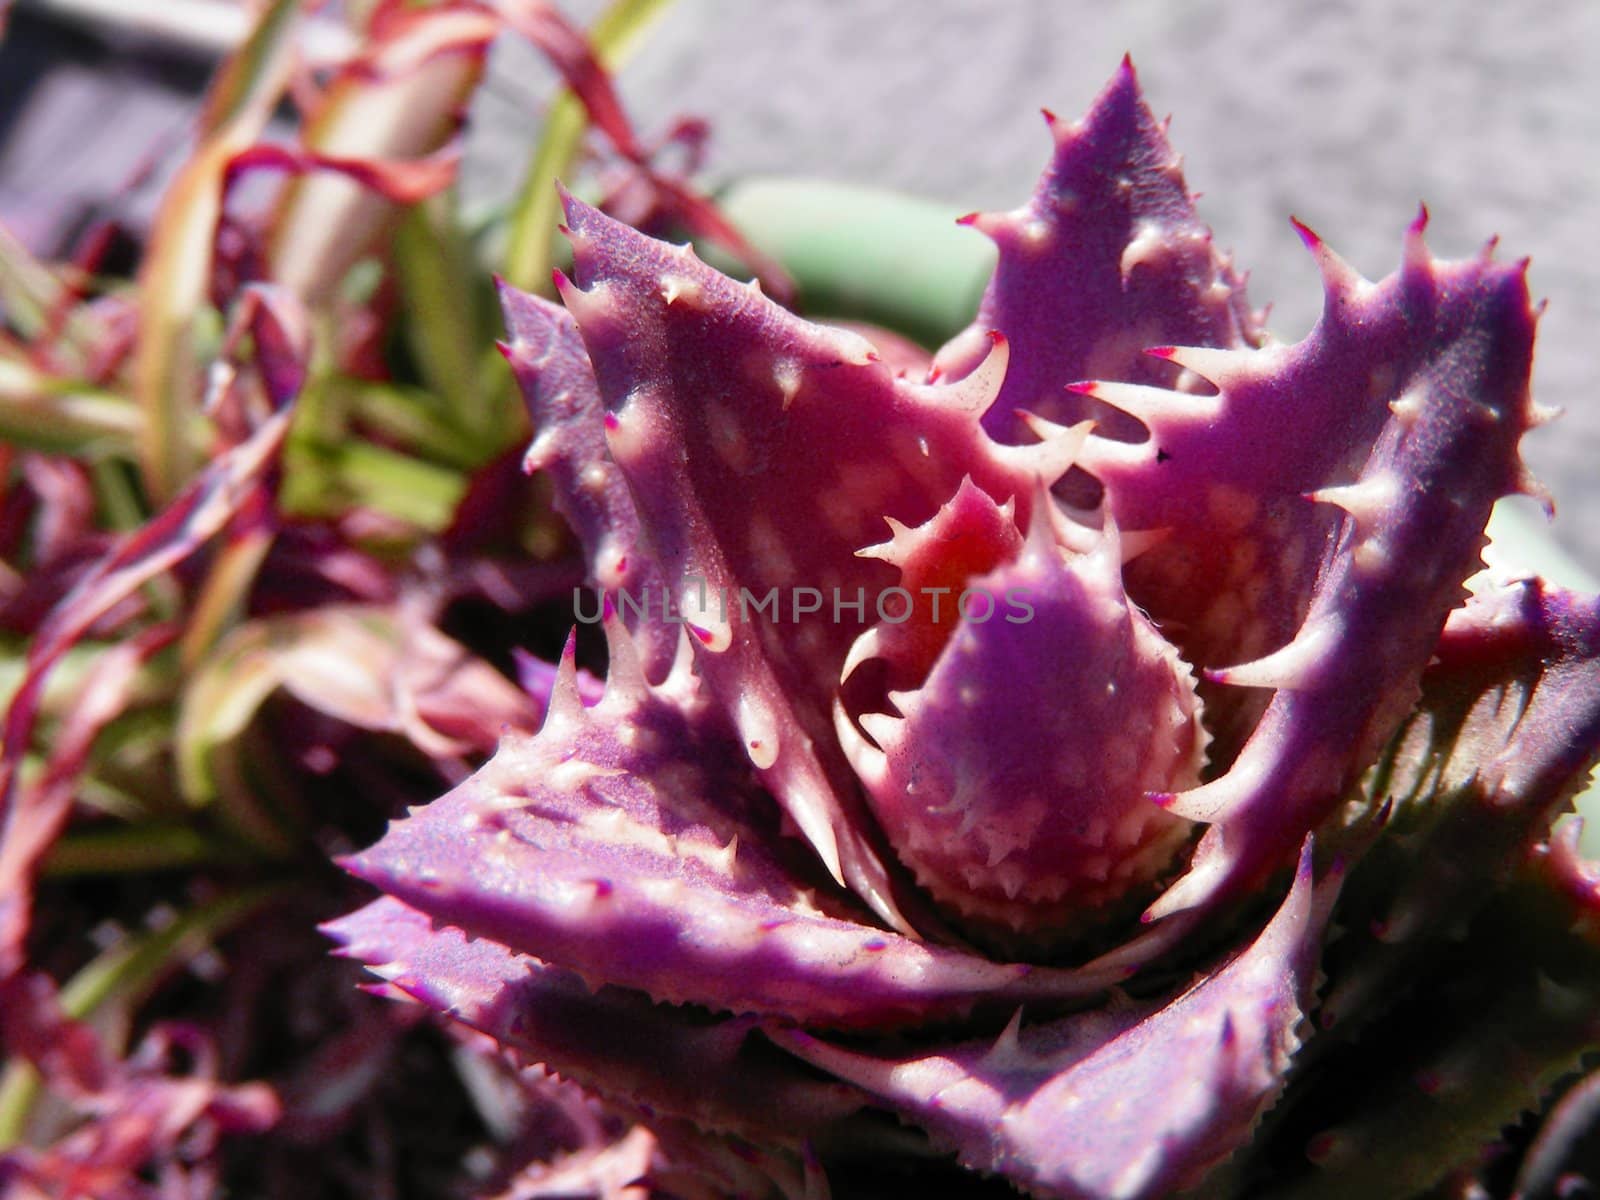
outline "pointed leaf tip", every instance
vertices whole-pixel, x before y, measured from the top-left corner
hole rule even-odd
[[[1315,254],[1324,244],[1320,236],[1296,216],[1292,215],[1288,219],[1304,246]]]
[[[1103,1010],[1030,1025],[1017,1019],[1001,1036],[879,1057],[803,1035],[778,1034],[774,1039],[816,1066],[875,1094],[903,1119],[919,1125],[969,1166],[998,1173],[1034,1195],[1151,1198],[1191,1189],[1249,1137],[1261,1114],[1280,1094],[1314,971],[1319,934],[1308,853],[1301,853],[1301,872],[1275,915],[1245,950],[1193,987],[1165,1000],[1113,1001]],[[1172,1086],[1174,1069],[1195,1086]]]

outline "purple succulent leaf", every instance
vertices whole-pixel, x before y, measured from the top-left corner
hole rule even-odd
[[[1600,945],[1600,864],[1585,858],[1579,848],[1584,822],[1580,819],[1572,819],[1557,826],[1546,843],[1535,848],[1534,877],[1545,887],[1564,897],[1573,930],[1592,944]]]
[[[1110,531],[1087,553],[1061,549],[1048,521],[1036,521],[1024,544],[1012,528],[1013,556],[986,574],[970,576],[946,604],[970,614],[960,621],[879,623],[857,642],[847,667],[875,655],[914,679],[914,686],[886,694],[894,713],[876,711],[837,721],[837,734],[898,854],[932,896],[967,930],[986,930],[985,943],[1002,947],[1015,939],[1032,953],[1132,916],[1187,845],[1193,826],[1152,804],[1146,794],[1197,784],[1207,742],[1190,669],[1122,591],[1120,540]],[[966,480],[953,501],[932,521],[872,551],[902,567],[902,585],[914,590],[952,559],[969,569],[973,547],[999,543],[989,527],[1009,528],[1008,512]],[[925,646],[927,633],[943,645]]]
[[[788,850],[776,817],[735,742],[715,725],[709,731],[684,718],[693,684],[686,659],[659,690],[646,686],[624,630],[611,622],[612,674],[604,698],[591,709],[580,704],[570,655],[540,733],[530,738],[508,737],[493,760],[454,791],[394,825],[376,845],[346,861],[346,869],[430,916],[571,969],[591,981],[639,989],[662,1001],[804,1021],[828,1027],[874,1028],[964,1014],[980,1001],[1093,996],[1121,977],[996,962],[885,931]]]
[[[681,1117],[705,1128],[796,1144],[853,1115],[866,1099],[847,1084],[818,1079],[765,1048],[749,1018],[706,1020],[703,1014],[653,1003],[643,994],[616,986],[592,990],[574,973],[444,925],[389,896],[323,927],[342,947],[339,953],[361,962],[390,985],[426,1006],[486,1034],[523,1057],[640,1111]]]
[[[768,1035],[815,1065],[874,1093],[904,1119],[921,1126],[971,1168],[1001,1174],[1031,1194],[1075,1200],[1127,1200],[1163,1196],[1194,1185],[1242,1144],[1282,1087],[1310,998],[1323,927],[1337,882],[1332,877],[1314,886],[1310,842],[1306,843],[1289,897],[1249,947],[1173,999],[1123,1003],[1026,1027],[1019,1014],[998,1040],[928,1047],[886,1058],[827,1042],[799,1030]]]
[[[1344,934],[1331,945],[1322,968],[1329,979],[1317,1017],[1321,1032],[1301,1053],[1288,1124],[1268,1130],[1261,1144],[1301,1146],[1326,1169],[1303,1181],[1312,1196],[1346,1193],[1411,1195],[1531,1107],[1540,1088],[1569,1067],[1597,1033],[1585,1011],[1600,984],[1600,910],[1592,867],[1577,854],[1578,822],[1562,825],[1546,845],[1535,845],[1584,780],[1600,747],[1600,601],[1527,579],[1480,582],[1468,604],[1451,614],[1416,710],[1365,781],[1354,836],[1372,844],[1344,887],[1338,914]],[[1379,1115],[1352,1113],[1336,1099],[1351,1080]],[[1442,1027],[1444,1012],[1460,1014]]]
[[[1406,488],[1385,490],[1387,479],[1356,491],[1376,444],[1428,437],[1427,426],[1405,439],[1424,395],[1448,397],[1434,414],[1472,429],[1497,411],[1508,424],[1482,440],[1510,443],[1536,418],[1524,393],[1533,331],[1522,264],[1502,265],[1483,257],[1460,262],[1435,261],[1422,243],[1422,218],[1406,233],[1403,269],[1376,285],[1363,279],[1302,227],[1324,277],[1325,307],[1317,327],[1299,344],[1236,352],[1164,346],[1154,352],[1208,379],[1220,392],[1211,398],[1103,382],[1076,385],[1140,418],[1150,436],[1137,444],[1090,438],[1082,463],[1104,486],[1111,513],[1123,530],[1162,531],[1161,542],[1128,567],[1130,593],[1151,611],[1160,613],[1187,659],[1204,668],[1227,667],[1275,651],[1298,633],[1322,568],[1324,546],[1351,512],[1363,527],[1408,501]],[[1524,489],[1524,475],[1494,469],[1484,487]]]
[[[1482,591],[1451,615],[1424,683],[1429,690],[1461,689],[1468,680],[1475,691],[1487,691],[1479,681],[1488,675],[1515,701],[1510,713],[1497,703],[1491,713],[1486,697],[1476,701],[1459,736],[1464,743],[1492,748],[1492,754],[1478,755],[1477,785],[1493,793],[1496,805],[1529,814],[1534,821],[1547,823],[1560,813],[1586,781],[1600,753],[1600,597],[1583,595],[1534,579],[1518,579]]]
[[[964,376],[984,358],[988,330],[1001,329],[1012,343],[1011,368],[983,424],[995,436],[1014,442],[1022,436],[1019,409],[1069,426],[1089,416],[1106,414],[1063,386],[1081,379],[1110,379],[1167,387],[1180,382],[1180,370],[1143,354],[1149,346],[1175,344],[1234,348],[1257,343],[1260,336],[1239,280],[1213,247],[1211,233],[1198,218],[1176,154],[1142,96],[1131,63],[1127,59],[1081,121],[1071,125],[1046,113],[1056,150],[1029,203],[1012,213],[974,214],[963,220],[989,236],[998,247],[997,267],[974,323],[938,354],[937,368],[956,377]]]
[[[1007,347],[997,336],[986,364],[956,386],[930,387],[899,381],[860,335],[805,322],[702,264],[692,253],[655,242],[569,197],[567,207],[577,281],[560,287],[584,339],[606,407],[608,447],[636,502],[649,542],[656,550],[674,610],[694,630],[700,671],[729,715],[761,777],[837,879],[847,882],[888,920],[902,924],[883,856],[831,731],[831,704],[850,643],[866,627],[868,608],[894,578],[888,565],[856,557],[856,551],[882,538],[884,517],[919,524],[937,511],[967,474],[996,500],[1015,497],[1024,526],[1038,479],[1050,484],[1067,471],[1081,439],[1070,434],[1028,447],[1001,447],[983,434],[976,417],[990,405],[1004,371]],[[779,605],[769,618],[742,603]]]
[[[524,459],[524,470],[546,470],[552,483],[555,506],[572,527],[584,549],[591,578],[602,590],[658,598],[667,593],[653,553],[643,540],[636,506],[623,477],[616,471],[606,441],[605,412],[586,351],[572,316],[557,305],[502,284],[499,293],[511,340],[501,346],[523,395],[536,436]],[[622,613],[640,646],[647,678],[658,683],[672,666],[681,630],[674,624],[641,620],[636,609]]]
[[[828,1200],[828,1188],[811,1158],[786,1147],[756,1144],[730,1135],[714,1135],[680,1118],[654,1117],[647,1126],[637,1124],[615,1140],[582,1147],[550,1161],[535,1162],[518,1172],[505,1189],[494,1192],[493,1200],[568,1200],[577,1195],[598,1200],[645,1200],[664,1195],[679,1200]]]
[[[1485,589],[1451,615],[1433,662],[1422,678],[1422,698],[1381,766],[1381,789],[1370,796],[1371,805],[1392,804],[1388,834],[1354,874],[1341,912],[1351,931],[1334,949],[1328,969],[1331,978],[1320,1019],[1328,1027],[1348,1016],[1370,1021],[1416,968],[1418,957],[1441,938],[1459,934],[1476,911],[1521,867],[1530,846],[1538,842],[1586,781],[1600,750],[1600,601],[1532,580],[1515,580]],[[1584,866],[1575,849],[1575,822],[1551,842],[1552,889],[1572,891],[1581,906]]]
[[[1179,483],[1189,510],[1227,516],[1235,555],[1253,551],[1256,566],[1206,603],[1228,605],[1229,620],[1249,627],[1250,580],[1283,577],[1285,564],[1315,564],[1308,609],[1292,639],[1250,663],[1209,671],[1215,683],[1275,690],[1265,712],[1226,775],[1163,803],[1183,815],[1212,824],[1187,874],[1149,911],[1152,918],[1177,913],[1244,889],[1326,817],[1412,709],[1447,615],[1465,599],[1464,581],[1480,569],[1484,528],[1494,501],[1526,485],[1517,446],[1535,420],[1526,390],[1534,332],[1523,264],[1507,268],[1484,259],[1437,265],[1422,245],[1420,219],[1408,235],[1404,267],[1382,286],[1363,286],[1332,272],[1325,320],[1298,348],[1227,356],[1220,370],[1214,352],[1204,354],[1220,390],[1206,417],[1183,416],[1168,430],[1152,418],[1152,443],[1117,449],[1118,471],[1086,445],[1085,465],[1103,474],[1117,520],[1139,523],[1133,497],[1155,498],[1179,522]],[[1302,494],[1342,513],[1332,538],[1284,511]],[[1311,386],[1297,387],[1301,363],[1311,370]],[[1157,463],[1157,443],[1171,456]]]
[[[636,1126],[615,1142],[578,1148],[548,1163],[538,1163],[521,1172],[508,1187],[497,1192],[493,1200],[560,1200],[577,1195],[603,1200],[649,1200],[648,1180],[655,1157],[656,1143],[649,1130]]]
[[[1411,977],[1419,985],[1338,1054],[1318,1058],[1269,1121],[1284,1115],[1261,1142],[1262,1159],[1276,1167],[1271,1194],[1290,1200],[1332,1200],[1353,1195],[1383,1200],[1403,1200],[1425,1192],[1459,1164],[1479,1165],[1508,1127],[1542,1106],[1552,1087],[1600,1047],[1600,950],[1593,898],[1574,894],[1551,878],[1560,855],[1540,846],[1490,899],[1457,939]]]

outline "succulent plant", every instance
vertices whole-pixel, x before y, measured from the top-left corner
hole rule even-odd
[[[1514,1186],[1515,1157],[1487,1152],[1600,1042],[1600,895],[1565,829],[1551,834],[1600,752],[1600,601],[1481,563],[1490,508],[1504,495],[1539,492],[1518,457],[1521,436],[1544,418],[1527,393],[1535,324],[1522,263],[1435,260],[1424,243],[1425,211],[1405,233],[1399,271],[1371,283],[1301,227],[1326,288],[1322,320],[1296,345],[1274,341],[1197,217],[1175,156],[1125,63],[1082,122],[1048,121],[1055,151],[1034,196],[1017,211],[966,218],[999,248],[977,321],[928,362],[868,331],[810,323],[699,260],[566,197],[573,272],[556,280],[564,307],[503,287],[509,359],[536,431],[529,455],[584,549],[607,655],[602,692],[569,640],[538,732],[508,732],[488,764],[344,863],[387,895],[328,927],[343,949],[404,994],[599,1095],[636,1128],[593,1161],[673,1194],[860,1193],[887,1171],[968,1171],[1040,1196],[1459,1194]],[[554,1175],[518,1194],[557,1194]]]
[[[154,219],[45,247],[70,181],[21,188],[23,224],[0,233],[0,1183],[4,1196],[870,1196],[906,1188],[975,1195],[1570,1196],[1592,1185],[1600,967],[1600,874],[1567,811],[1600,749],[1600,601],[1541,582],[1482,531],[1497,496],[1538,490],[1520,464],[1534,323],[1521,264],[1435,261],[1413,226],[1396,276],[1369,284],[1302,229],[1327,285],[1323,322],[1297,346],[1273,342],[1209,237],[1126,63],[1080,126],[1049,119],[1055,154],[1035,197],[1013,214],[974,214],[907,270],[829,260],[848,234],[890,260],[928,214],[911,201],[790,180],[739,181],[715,202],[697,188],[704,122],[635,128],[607,73],[666,0],[614,0],[586,35],[543,0],[270,1],[252,8],[183,140]],[[455,169],[483,107],[491,42],[528,40],[562,77],[517,194],[491,212]],[[162,3],[125,0],[116,19],[175,27]],[[972,328],[930,356],[969,316],[979,264],[995,272]]]

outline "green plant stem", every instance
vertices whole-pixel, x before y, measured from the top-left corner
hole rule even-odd
[[[203,866],[234,865],[251,860],[248,849],[206,834],[187,825],[146,823],[68,835],[57,841],[42,865],[42,875],[55,878],[193,868]]]
[[[551,105],[544,123],[542,136],[511,212],[509,239],[501,270],[504,279],[521,290],[551,295],[552,245],[560,219],[555,183],[570,168],[588,124],[582,104],[570,90],[563,90]],[[588,35],[597,60],[608,70],[615,70],[639,44],[655,19],[663,13],[672,0],[616,0],[591,27]]]

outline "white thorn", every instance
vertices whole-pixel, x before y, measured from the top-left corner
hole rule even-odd
[[[1311,676],[1335,650],[1342,628],[1336,619],[1311,617],[1295,638],[1280,649],[1258,659],[1231,667],[1205,672],[1213,681],[1233,686],[1278,688],[1292,690],[1305,687]]]
[[[1110,404],[1149,425],[1172,425],[1180,423],[1203,423],[1215,420],[1223,412],[1224,400],[1221,394],[1208,396],[1145,385],[1096,381],[1091,384],[1075,385],[1072,390]]]
[[[1150,353],[1194,372],[1220,388],[1241,373],[1242,352],[1207,347],[1171,346]]]
[[[1017,414],[1027,429],[1042,441],[1047,441],[1069,432],[1072,427],[1050,421],[1028,410],[1018,410]]]
[[[780,736],[773,713],[747,693],[738,700],[734,716],[736,726],[751,762],[759,770],[768,770],[776,763],[780,750]]]
[[[1152,903],[1140,919],[1148,923],[1172,917],[1204,902],[1206,898],[1226,877],[1227,868],[1222,855],[1215,855],[1191,869]]]
[[[1298,220],[1291,218],[1292,223],[1315,261],[1323,282],[1325,293],[1329,295],[1352,296],[1372,286],[1355,268],[1330,248],[1319,236]]]
[[[898,567],[903,564],[905,540],[910,531],[906,525],[892,517],[883,518],[891,531],[890,540],[858,549],[855,553],[856,557],[877,559]]]
[[[559,431],[552,426],[540,432],[530,444],[524,456],[522,469],[529,474],[547,467],[559,457]]]
[[[1390,411],[1403,427],[1408,429],[1415,425],[1421,415],[1425,399],[1424,392],[1419,388],[1411,390],[1389,403]]]
[[[566,723],[579,721],[584,713],[584,707],[577,688],[576,667],[576,629],[569,634],[558,667],[558,671],[551,693],[542,729],[550,729]]]
[[[1553,406],[1534,403],[1529,406],[1529,428],[1538,428],[1551,423],[1564,415],[1565,410],[1559,406]]]
[[[998,332],[991,332],[992,345],[988,354],[972,372],[955,384],[937,387],[935,394],[941,405],[980,416],[991,407],[999,393],[1007,372],[1010,355],[1009,341]]]
[[[865,789],[871,793],[885,786],[888,781],[888,760],[884,752],[866,739],[851,720],[837,699],[832,710],[837,741]]]
[[[1086,420],[1052,435],[1048,440],[1025,446],[996,446],[996,453],[1012,467],[1028,473],[1048,486],[1062,477],[1075,465],[1094,426],[1094,421]]]
[[[580,288],[564,275],[558,274],[555,278],[555,284],[563,304],[571,315],[586,332],[593,333],[596,327],[608,321],[613,316],[613,307],[609,300],[607,284],[598,281],[586,289]]]
[[[1265,755],[1251,754],[1247,750],[1226,774],[1213,781],[1182,792],[1165,796],[1157,802],[1167,812],[1193,822],[1209,824],[1225,823],[1237,813],[1258,788],[1268,769]]]
[[[1089,439],[1083,448],[1078,464],[1091,474],[1097,474],[1106,469],[1131,469],[1145,467],[1156,459],[1158,447],[1154,440],[1138,443],[1126,442],[1100,437]]]
[[[603,624],[608,650],[608,662],[604,702],[619,700],[630,704],[636,701],[648,688],[636,643],[614,610],[606,614]]]
[[[1398,482],[1393,475],[1383,474],[1373,478],[1363,479],[1353,484],[1324,487],[1307,494],[1308,499],[1337,506],[1355,519],[1358,529],[1364,532],[1370,529],[1382,514],[1392,509],[1398,497]]]
[[[891,690],[886,693],[888,699],[904,717],[911,718],[920,705],[921,689]]]
[[[1428,214],[1425,206],[1419,206],[1418,214],[1406,231],[1403,241],[1402,270],[1403,274],[1408,275],[1419,271],[1425,274],[1431,274],[1432,266],[1432,257],[1425,243],[1424,233],[1428,220]]]
[[[1025,1062],[1020,1041],[1020,1031],[1022,1022],[1023,1008],[1019,1006],[985,1057],[985,1062],[1001,1070],[1014,1069]]]
[[[1048,531],[1054,536],[1056,546],[1080,554],[1092,553],[1100,543],[1101,535],[1100,531],[1077,520],[1062,508],[1049,493],[1041,489],[1042,500],[1035,496],[1035,512],[1042,511],[1038,506],[1043,505]],[[1030,526],[1030,538],[1034,528]],[[1045,530],[1041,529],[1041,540]]]
[[[1519,468],[1515,487],[1515,491],[1536,501],[1544,511],[1547,519],[1553,519],[1555,514],[1555,501],[1553,493],[1524,465]]]
[[[862,663],[882,656],[883,646],[883,636],[881,627],[874,625],[852,643],[840,674],[840,683],[843,684]]]
[[[860,728],[884,751],[888,751],[894,743],[900,739],[905,722],[904,718],[895,717],[882,713],[865,713],[859,719]]]

